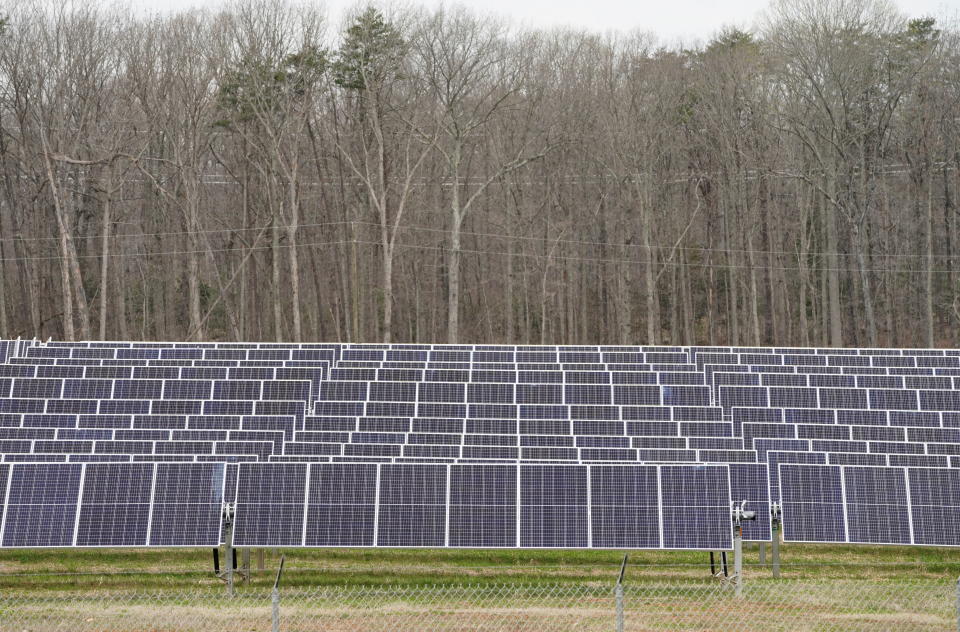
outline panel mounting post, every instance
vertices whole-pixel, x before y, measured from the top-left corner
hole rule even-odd
[[[742,526],[738,523],[735,528],[734,535],[734,566],[735,588],[735,594],[738,598],[742,597],[743,583],[743,567],[742,563],[743,551]]]
[[[234,598],[234,569],[236,564],[235,559],[235,552],[233,546],[233,524],[234,510],[233,505],[229,503],[225,503],[223,507],[223,512],[227,566],[226,575],[227,593],[230,598]]]
[[[746,510],[747,501],[744,500],[739,503],[734,502],[732,508],[733,527],[734,563],[734,583],[735,594],[737,598],[742,597],[743,583],[743,542],[742,525],[743,521],[755,520],[756,516],[755,512]]]
[[[780,576],[780,554],[781,522],[780,518],[781,516],[779,503],[771,503],[772,542],[771,550],[772,556],[772,576],[777,580]]]

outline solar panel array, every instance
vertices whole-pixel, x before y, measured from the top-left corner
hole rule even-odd
[[[944,468],[914,468],[781,464],[780,469],[780,484],[783,501],[785,541],[845,543],[960,546],[960,508],[957,503],[957,496],[960,492],[960,470]]]
[[[164,463],[116,464],[64,464],[20,463],[0,466],[0,475],[5,509],[0,526],[0,546],[7,548],[46,547],[218,546],[221,540],[221,511],[224,499],[225,464]]]
[[[159,465],[201,467],[229,464],[223,472],[228,501],[236,500],[237,541],[290,546],[512,546],[699,548],[697,520],[715,520],[716,505],[693,503],[706,483],[685,490],[685,504],[672,505],[662,495],[663,467],[695,471],[698,464],[719,464],[729,482],[722,512],[729,524],[729,500],[745,500],[761,519],[744,527],[745,540],[770,540],[770,501],[782,503],[785,536],[802,541],[953,544],[939,527],[960,503],[956,485],[934,504],[907,502],[942,520],[916,525],[884,522],[909,487],[910,475],[948,477],[960,471],[960,350],[667,347],[591,347],[223,343],[149,343],[0,341],[0,452],[6,473],[20,481],[34,467],[42,499],[54,487],[75,501],[30,503],[7,494],[0,539],[6,547],[6,520],[16,534],[21,516],[48,514],[53,523],[75,521],[75,534],[59,531],[46,539],[67,545],[91,546],[119,539],[169,546],[151,531],[157,491],[142,473],[119,485],[116,472],[154,472]],[[552,488],[571,494],[572,502],[533,502]],[[102,499],[84,486],[89,485],[122,490],[123,498]],[[138,524],[124,531],[119,525],[118,515]],[[657,528],[635,516],[658,515]],[[831,495],[839,476],[842,496]]]
[[[646,465],[388,464],[252,463],[239,465],[235,542],[237,546],[303,547],[417,547],[725,549],[732,545],[729,472],[724,466]]]

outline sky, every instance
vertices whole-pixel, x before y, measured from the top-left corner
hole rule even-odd
[[[460,0],[456,3],[480,12],[493,13],[531,27],[571,26],[600,32],[637,29],[654,33],[664,43],[705,41],[723,26],[751,27],[769,2],[765,0]],[[900,11],[912,17],[927,15],[957,17],[960,12],[960,0],[894,0]],[[127,0],[127,4],[154,12],[205,6],[216,6],[220,2],[207,0]],[[356,5],[356,0],[316,0],[325,7],[333,24],[339,24],[343,9]],[[414,4],[436,6],[436,0],[409,0]]]

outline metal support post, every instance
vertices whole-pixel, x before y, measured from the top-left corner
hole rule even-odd
[[[734,568],[735,594],[738,599],[742,597],[744,579],[743,574],[743,540],[742,525],[743,521],[748,521],[755,520],[756,516],[755,512],[746,510],[747,501],[743,500],[738,504],[734,503],[732,507],[734,558]]]
[[[737,523],[734,533],[734,564],[735,588],[735,594],[738,598],[742,597],[743,583],[743,563],[742,565],[743,551],[742,527]]]
[[[251,567],[250,560],[250,548],[243,548],[241,555],[241,573],[244,581],[248,581],[250,577],[250,571]]]
[[[761,541],[759,544],[759,565],[766,565],[766,543]]]
[[[226,575],[227,591],[228,597],[234,598],[234,582],[235,552],[233,548],[233,507],[229,504],[225,504],[223,509],[224,515],[225,538],[227,565]]]
[[[957,627],[960,632],[960,579],[958,579],[957,586],[957,599],[956,603],[957,609]]]
[[[257,571],[262,573],[265,569],[264,556],[264,549],[260,548],[261,549],[257,549]]]
[[[625,554],[623,558],[619,575],[615,588],[616,627],[617,632],[624,632],[625,619],[624,614],[624,599],[623,582],[628,556]]]
[[[779,522],[775,522],[773,528],[772,555],[772,576],[776,579],[780,578],[780,535]]]

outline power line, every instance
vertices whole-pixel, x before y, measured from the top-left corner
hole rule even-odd
[[[670,251],[675,250],[697,252],[714,252],[723,253],[732,252],[746,254],[776,254],[792,256],[800,254],[818,256],[853,256],[857,253],[814,251],[797,252],[791,251],[754,249],[710,248],[698,246],[680,246],[676,248],[666,245],[620,244],[611,242],[559,239],[554,239],[547,237],[533,237],[495,233],[478,232],[461,230],[461,234],[467,235],[551,243],[605,246],[613,248],[632,248]],[[871,253],[870,258],[927,258],[928,254],[902,253]],[[401,229],[418,230],[428,232],[450,233],[449,229],[444,229],[416,226],[401,226]],[[953,255],[934,255],[928,257],[951,260],[957,257]],[[380,226],[372,222],[368,224]]]
[[[461,248],[460,252],[469,254],[551,260],[646,265],[647,260],[615,257],[579,257],[575,256]],[[662,261],[655,264],[664,266],[715,269],[744,269],[794,271],[806,270],[810,272],[834,271],[839,272],[860,272],[860,267],[831,267],[814,265],[804,268],[797,266],[781,266],[693,262]],[[143,253],[109,253],[108,258],[136,258],[147,259],[160,256],[178,256],[194,254],[204,255],[231,252],[270,251],[273,245],[212,249],[159,251]],[[278,244],[279,249],[319,247],[355,244],[381,248],[382,244],[378,242],[346,239],[342,240]],[[952,270],[918,268],[914,269],[865,267],[865,271],[879,273],[901,273],[912,274],[926,272],[937,274],[953,274]],[[0,259],[0,262],[35,261],[59,261],[65,258],[60,255],[29,257],[9,257]],[[403,243],[399,242],[394,245],[402,248],[440,252],[447,251],[447,247]],[[102,254],[77,255],[78,259],[103,259]]]
[[[850,252],[805,251],[801,252],[778,250],[732,248],[710,248],[702,246],[680,246],[632,244],[587,240],[558,239],[477,231],[461,230],[462,235],[521,241],[609,247],[613,249],[629,248],[633,249],[713,253],[732,253],[765,255],[833,257],[849,257],[857,254]],[[260,231],[263,227],[237,227],[233,228],[185,231],[110,234],[111,238],[134,238],[196,234],[217,234]],[[916,253],[870,253],[870,259],[939,259],[951,261],[956,255]],[[301,229],[349,225],[357,225],[380,228],[380,223],[357,220],[343,220],[329,222],[301,223],[296,226]],[[450,234],[450,229],[411,225],[400,225],[400,230]],[[10,241],[58,241],[60,237],[15,237]],[[11,261],[57,259],[61,257],[52,255],[39,257],[4,258],[0,261]],[[190,251],[158,251],[147,254],[190,254]],[[100,240],[104,235],[98,234],[73,239]],[[232,250],[244,251],[248,249],[240,247],[235,249],[220,249],[215,252],[226,252]],[[276,227],[282,230],[288,230],[291,225],[281,224]],[[81,258],[98,258],[102,255],[82,255]],[[117,253],[108,256],[137,256]],[[764,268],[769,266],[754,265],[744,267]],[[686,265],[701,265],[690,263]]]
[[[725,269],[748,269],[794,271],[806,270],[810,272],[834,271],[841,272],[858,272],[862,269],[855,267],[841,267],[811,266],[804,268],[797,266],[779,266],[690,262],[662,261],[655,264],[676,267],[704,268]],[[647,265],[647,261],[640,259],[610,258],[597,258],[500,251],[460,248],[462,253],[571,261],[580,261],[596,263],[621,263]],[[952,274],[954,270],[928,269],[923,268],[913,269],[879,268],[866,267],[865,271],[881,273],[907,273],[911,274],[929,271],[936,274]],[[444,251],[448,249],[441,246],[428,246],[412,244],[397,243],[396,246],[414,249],[438,251]],[[356,240],[347,240],[341,243],[354,243],[381,247],[379,243]]]
[[[112,233],[107,237],[114,238],[135,238],[165,236],[174,236],[194,234],[214,234],[261,231],[262,227],[243,227],[189,231],[178,231],[145,233]],[[23,237],[3,238],[12,241],[59,241],[60,237],[53,236],[47,237]],[[301,228],[340,225],[354,223],[349,220],[343,221],[297,224]],[[81,237],[74,237],[73,240],[100,240],[104,237],[103,233],[94,235],[85,235]],[[288,229],[291,225],[280,224],[277,228]]]

